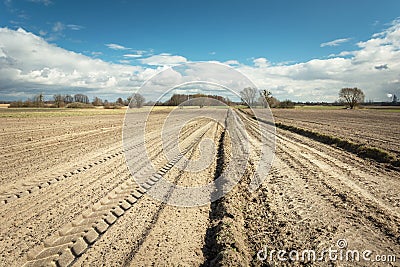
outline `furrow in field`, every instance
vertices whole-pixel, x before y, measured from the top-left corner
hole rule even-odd
[[[113,149],[105,155],[101,155],[96,158],[90,159],[88,163],[73,168],[61,174],[57,175],[43,175],[43,179],[25,180],[20,184],[13,184],[9,187],[3,187],[3,189],[0,193],[0,202],[6,204],[16,199],[20,198],[65,179],[71,179],[74,175],[82,173],[100,165],[105,163],[112,158],[122,156],[124,152],[127,153],[136,148],[143,145],[143,143],[139,143],[132,141],[132,145],[126,145],[123,153],[119,146]],[[151,144],[158,138],[156,133],[152,132],[152,133],[147,134],[146,143]],[[166,134],[170,134],[168,131]]]
[[[384,201],[384,192],[397,190],[392,188],[394,181],[390,181],[395,177],[387,174],[379,184],[384,187],[377,190],[371,190],[360,180],[373,180],[377,181],[382,177],[376,177],[365,171],[369,168],[362,165],[363,160],[353,161],[350,167],[345,158],[354,156],[294,134],[278,130],[276,159],[267,180],[251,201],[246,211],[249,228],[249,243],[253,250],[253,265],[263,265],[254,255],[266,245],[269,249],[282,249],[288,251],[295,249],[320,249],[334,245],[338,239],[345,237],[352,249],[371,249],[376,253],[394,253],[399,250],[399,218],[397,208],[392,205],[396,200]],[[286,264],[275,260],[275,264]],[[258,145],[256,141],[253,147],[257,148]],[[250,127],[254,127],[254,123],[249,123]]]
[[[60,266],[69,266],[81,255],[120,217],[149,189],[182,158],[184,154],[188,153],[195,144],[199,142],[201,135],[180,153],[164,166],[156,173],[153,173],[153,168],[150,166],[142,166],[145,170],[140,174],[148,178],[145,184],[140,187],[136,186],[136,181],[132,178],[127,181],[109,193],[103,199],[96,203],[71,223],[65,226],[54,236],[46,240],[43,245],[38,247],[28,255],[28,261],[24,266],[36,266],[53,262]]]
[[[90,250],[77,260],[76,265],[114,265],[123,266],[154,265],[174,264],[179,261],[191,265],[200,265],[203,259],[202,246],[208,220],[208,206],[189,208],[182,208],[168,206],[150,197],[145,195],[139,202],[106,233]],[[187,185],[201,181],[206,184],[212,178],[212,167],[198,173],[186,172],[180,162],[168,171],[164,178],[170,181]],[[214,138],[216,126],[207,122],[204,136],[195,143],[197,144],[205,138]],[[194,160],[199,156],[198,144],[187,154],[186,158]],[[192,142],[199,134],[194,127],[191,136],[187,136],[187,142]],[[202,150],[201,153],[210,153]],[[113,254],[112,258],[107,255]]]

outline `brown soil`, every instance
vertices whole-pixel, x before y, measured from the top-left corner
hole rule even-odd
[[[400,123],[400,112],[389,112],[373,110],[312,110],[290,109],[273,109],[274,119],[278,122],[314,131],[348,140],[357,143],[362,143],[366,145],[383,149],[391,152],[400,157]]]
[[[159,130],[168,113],[160,110],[147,120],[146,143],[147,154],[138,150],[139,141],[136,137],[143,133],[143,129],[132,128],[125,150],[136,154],[133,172],[147,179],[145,184],[138,186],[127,168],[122,147],[123,115],[103,115],[74,117],[18,118],[1,118],[0,145],[3,153],[0,157],[0,225],[0,266],[183,266],[233,266],[304,265],[312,263],[278,261],[276,257],[263,262],[257,259],[257,253],[266,246],[270,249],[287,251],[335,247],[337,240],[346,239],[349,249],[370,250],[375,254],[400,256],[400,208],[399,171],[383,168],[380,164],[362,159],[352,154],[284,130],[276,130],[276,155],[270,172],[261,187],[252,193],[247,189],[260,157],[260,144],[256,122],[243,114],[220,109],[202,110],[202,117],[196,118],[200,111],[184,109],[179,113],[190,121],[184,128],[177,128],[180,135],[179,147],[184,155],[177,155],[174,162],[166,158],[162,152],[172,146],[176,125],[167,125],[165,133],[169,142],[163,148]],[[251,156],[243,178],[231,192],[214,203],[192,208],[170,206],[153,198],[146,193],[159,179],[155,171],[144,163],[147,156],[164,179],[183,186],[207,184],[219,176],[232,159],[232,148],[241,140],[224,129],[222,124],[203,116],[209,112],[223,119],[227,116],[236,116],[245,122],[245,129],[250,135]],[[211,161],[208,167],[191,173],[183,158],[196,161],[205,157]],[[325,262],[313,263],[318,266],[366,266],[366,262]],[[370,129],[367,135],[382,140],[399,142],[398,135],[389,136],[376,134]],[[277,117],[285,122],[296,123],[285,111]],[[137,112],[137,122],[145,119],[142,112]],[[351,123],[343,126],[343,134],[347,127],[359,127]],[[214,146],[205,145],[204,140],[213,140]],[[328,124],[332,127],[334,119]]]

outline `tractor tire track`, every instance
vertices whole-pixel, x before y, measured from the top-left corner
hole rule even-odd
[[[385,177],[380,183],[375,175],[379,172],[374,166],[366,165],[366,161],[344,152],[290,132],[279,130],[276,137],[277,143],[276,158],[270,173],[262,187],[256,192],[245,211],[248,228],[248,242],[253,251],[252,265],[263,266],[266,262],[259,261],[256,256],[257,252],[267,245],[269,249],[294,250],[327,248],[335,244],[338,239],[345,238],[354,249],[374,249],[374,253],[387,254],[396,254],[400,247],[399,231],[400,227],[400,219],[397,208],[393,204],[398,200],[384,201],[385,191],[399,191],[392,187],[397,179],[393,180],[393,172],[384,173],[380,172],[380,178]],[[247,117],[247,128],[251,134],[256,136],[260,134],[255,122]],[[295,263],[276,261],[276,259],[267,263],[285,266],[290,266]],[[371,190],[365,180],[381,185],[381,189]],[[259,140],[254,137],[252,147],[257,150]]]
[[[143,194],[155,184],[160,179],[187,153],[201,140],[202,135],[180,153],[177,155],[154,174],[151,166],[145,167],[145,172],[141,174],[144,176],[150,175],[145,184],[138,186],[133,178],[129,179],[121,185],[107,194],[107,196],[97,202],[89,209],[85,211],[72,222],[59,230],[58,234],[53,237],[46,240],[44,244],[34,249],[28,256],[28,261],[23,266],[41,266],[45,264],[55,264],[58,266],[69,266],[73,264],[76,259],[90,248],[107,230],[112,225],[141,198]]]

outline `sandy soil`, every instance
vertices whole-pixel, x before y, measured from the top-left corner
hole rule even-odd
[[[346,239],[349,249],[362,251],[368,249],[376,255],[398,255],[400,248],[400,202],[398,185],[400,177],[397,171],[388,171],[347,153],[283,130],[278,130],[276,148],[276,157],[271,171],[262,187],[254,194],[247,194],[243,193],[242,198],[247,200],[243,207],[243,212],[245,219],[248,256],[252,258],[251,265],[261,265],[267,263],[290,266],[299,262],[286,262],[278,261],[276,257],[271,261],[259,261],[255,255],[266,246],[271,250],[282,250],[286,251],[312,249],[319,251],[332,247],[337,249],[336,242],[341,239]],[[365,266],[366,262],[340,262],[339,266]],[[257,159],[257,140],[253,138],[253,158]],[[249,132],[254,132],[255,123],[249,119]],[[339,262],[329,262],[334,265]]]
[[[260,140],[256,122],[243,114],[220,109],[200,111],[183,110],[178,114],[189,121],[184,127],[180,127],[177,120],[171,120],[164,130],[166,143],[163,147],[159,132],[168,111],[159,111],[147,119],[146,144],[147,154],[140,151],[140,140],[136,137],[143,133],[143,129],[131,127],[125,152],[131,153],[134,167],[130,170],[147,182],[138,185],[126,166],[121,140],[123,115],[115,115],[45,118],[1,118],[0,145],[3,153],[0,157],[0,225],[0,266],[207,266],[211,265],[236,266],[302,265],[311,263],[278,261],[277,257],[263,261],[257,259],[257,253],[265,247],[271,250],[320,250],[335,246],[338,239],[346,239],[349,249],[370,250],[375,254],[400,256],[400,208],[399,171],[385,169],[380,164],[361,159],[354,155],[283,130],[278,130],[276,136],[276,155],[270,172],[261,187],[253,193],[247,189],[260,157]],[[243,178],[231,192],[214,203],[192,208],[168,206],[150,196],[146,193],[162,178],[183,186],[207,184],[215,179],[235,156],[234,149],[240,142],[240,134],[246,130],[250,137],[251,156]],[[245,128],[237,127],[237,134],[225,132],[222,124],[205,116],[209,112],[223,120],[228,116],[234,116],[245,122]],[[208,167],[192,173],[186,159],[197,161],[204,157],[210,160]],[[367,266],[366,262],[344,262],[324,261],[313,264],[317,266]],[[175,151],[174,137],[179,133],[179,148],[172,159],[164,157],[163,150]],[[205,140],[214,140],[213,146],[206,145]],[[138,111],[137,124],[144,119]],[[145,163],[149,158],[156,170]],[[390,264],[398,267],[399,261]]]

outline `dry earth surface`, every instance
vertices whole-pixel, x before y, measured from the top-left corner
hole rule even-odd
[[[146,118],[146,110],[137,111],[123,145],[122,138],[125,111],[49,111],[42,112],[0,111],[0,144],[2,152],[0,156],[0,266],[271,266],[313,265],[323,266],[400,266],[400,172],[373,161],[362,159],[352,154],[284,130],[268,133],[276,138],[275,157],[271,169],[264,182],[256,191],[250,192],[248,187],[260,158],[261,134],[255,120],[245,114],[234,110],[209,108],[176,110],[176,115],[188,120],[183,128],[173,118],[167,126],[163,124],[172,109],[167,108],[155,110],[150,118]],[[334,127],[340,135],[362,142],[371,142],[375,145],[398,153],[399,134],[398,115],[380,113],[339,111],[323,113],[316,111],[300,114],[289,111],[276,111],[276,120],[328,133]],[[250,158],[243,177],[233,190],[215,202],[196,207],[174,207],[152,198],[148,192],[159,183],[161,178],[183,186],[197,186],[210,183],[220,175],[236,155],[234,148],[241,145],[240,135],[245,132],[249,135]],[[279,261],[276,256],[262,261],[257,258],[258,252],[266,247],[270,250],[321,250],[336,247],[338,239],[346,239],[349,249],[362,251],[367,249],[373,252],[371,259],[377,255],[397,255],[397,261],[392,263],[331,261],[327,258],[322,262],[298,261]],[[206,158],[210,161],[207,167],[195,172],[191,171],[186,159],[196,162]],[[229,128],[212,118],[219,118],[221,122],[243,120],[244,126]],[[145,144],[147,154],[140,150],[143,130],[137,126],[146,119]],[[168,159],[163,152],[176,150],[177,144],[172,141],[179,135],[179,150]],[[214,146],[205,146],[203,140],[213,140]],[[129,171],[145,182],[139,185]],[[128,170],[125,159],[132,162]],[[149,158],[153,166],[146,163]],[[160,137],[161,127],[164,131]]]
[[[400,112],[389,112],[382,109],[377,110],[369,109],[362,110],[330,109],[311,110],[305,109],[299,109],[274,109],[273,112],[276,122],[282,123],[299,127],[310,130],[316,130],[321,133],[341,138],[357,143],[361,143],[386,150],[391,152],[400,157]]]

